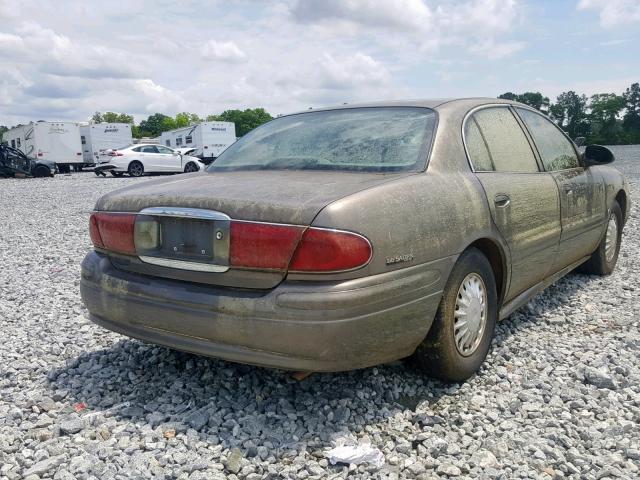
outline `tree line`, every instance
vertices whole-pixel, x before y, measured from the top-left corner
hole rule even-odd
[[[595,94],[590,97],[571,91],[561,93],[557,98],[555,103],[550,103],[549,98],[538,92],[527,92],[519,94],[508,92],[501,94],[498,98],[517,101],[531,106],[545,113],[561,127],[572,138],[585,137],[588,144],[602,144],[606,145],[627,144],[640,144],[640,83],[633,83],[621,96],[614,93],[605,93]]]
[[[234,109],[225,111],[217,115],[209,115],[203,118],[194,113],[180,112],[173,117],[160,113],[151,114],[146,120],[143,120],[136,126],[131,115],[112,112],[96,112],[90,120],[95,123],[132,123],[132,134],[134,138],[151,137],[157,137],[163,132],[196,124],[205,121],[223,121],[235,123],[236,136],[243,136],[251,130],[273,118],[264,108],[242,110]]]
[[[588,143],[609,145],[622,144],[640,144],[640,83],[634,83],[621,95],[610,93],[595,94],[590,97],[571,91],[561,93],[553,103],[540,92],[530,92],[518,93],[508,92],[501,94],[498,98],[516,101],[529,105],[548,115],[554,121],[572,138],[585,137]],[[93,123],[132,123],[132,134],[134,138],[157,137],[163,132],[192,125],[204,121],[226,121],[235,123],[236,135],[241,137],[251,130],[273,118],[264,108],[226,110],[219,115],[209,115],[203,118],[194,113],[182,112],[173,117],[160,113],[155,113],[136,125],[133,116],[125,113],[105,112],[97,112],[90,118]],[[9,128],[0,125],[0,143],[3,135]]]

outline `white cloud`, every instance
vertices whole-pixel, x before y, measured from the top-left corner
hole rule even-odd
[[[342,58],[337,58],[326,52],[320,60],[320,81],[319,86],[323,88],[342,89],[372,85],[377,86],[389,84],[391,77],[390,73],[382,64],[371,57],[360,52],[355,53],[357,54]]]
[[[246,55],[235,43],[230,41],[224,42],[219,42],[214,40],[210,40],[201,47],[201,53],[204,60],[215,60],[224,62],[235,63],[244,62],[246,59]]]
[[[599,13],[600,24],[604,27],[613,27],[626,24],[630,24],[636,22],[640,22],[640,0],[580,0],[577,8],[580,10],[595,10]]]
[[[290,11],[296,19],[305,22],[345,21],[360,25],[386,28],[415,29],[424,29],[430,25],[432,14],[430,8],[421,0],[389,0],[385,1],[375,0],[298,0]]]
[[[540,47],[540,31],[548,28],[533,15],[534,0],[299,0],[225,2],[218,0],[185,2],[88,2],[69,0],[61,10],[59,3],[30,0],[0,0],[0,125],[43,119],[86,120],[95,110],[113,110],[133,114],[138,121],[157,111],[171,115],[183,110],[205,115],[231,108],[263,107],[275,114],[334,104],[397,98],[487,95],[520,88],[520,84],[550,71],[562,78],[585,78],[585,70],[593,81],[603,69],[583,69],[579,75],[551,62],[548,50],[526,47],[531,44]],[[622,67],[615,73],[621,78],[630,78],[639,64],[615,59]],[[526,76],[517,66],[534,54],[543,61]],[[630,45],[608,47],[607,53],[612,58],[618,50],[627,49],[639,38],[632,32],[624,32]],[[611,39],[593,35],[591,46]],[[563,58],[576,59],[573,50]]]

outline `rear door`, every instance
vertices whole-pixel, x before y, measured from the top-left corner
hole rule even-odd
[[[506,105],[483,107],[468,116],[464,127],[466,148],[473,168],[484,189],[494,223],[509,246],[512,267],[510,281],[505,300],[509,300],[545,278],[552,269],[561,235],[560,216],[560,205],[557,185],[552,175],[541,171],[533,150],[525,133],[510,107]]]
[[[562,234],[559,250],[555,264],[555,270],[559,270],[592,253],[600,240],[603,231],[606,213],[604,182],[596,172],[580,165],[578,154],[573,144],[555,124],[541,114],[521,107],[516,110],[532,136],[544,168],[554,177],[560,193]]]

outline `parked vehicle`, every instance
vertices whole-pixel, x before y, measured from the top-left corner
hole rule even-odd
[[[97,124],[80,125],[81,142],[83,151],[83,159],[85,166],[93,165],[99,161],[99,153],[107,150],[114,149],[122,145],[131,145],[133,141],[130,124],[122,123],[97,123]]]
[[[186,173],[204,170],[205,166],[197,157],[186,155],[164,146],[153,144],[134,144],[122,148],[106,150],[98,154],[98,164],[93,171],[98,175],[106,175],[107,170],[114,176],[121,176],[127,173],[131,176],[138,177],[146,173]]]
[[[42,160],[48,160],[56,163],[61,173],[69,173],[72,168],[76,171],[80,171],[84,162],[82,155],[79,124],[71,122],[47,122],[43,121],[16,127],[4,133],[3,137],[9,146],[22,151],[25,155]]]
[[[18,176],[33,177],[53,177],[57,172],[56,164],[51,161],[43,159],[34,159],[27,156],[20,150],[10,147],[4,144],[0,144],[0,177],[14,177]]]
[[[488,353],[496,324],[550,284],[577,267],[594,275],[610,275],[617,262],[622,230],[631,205],[624,176],[608,165],[614,158],[607,148],[591,145],[580,155],[572,141],[546,116],[520,103],[491,99],[462,99],[370,104],[306,112],[277,118],[253,130],[224,152],[202,175],[146,183],[110,192],[98,201],[89,223],[94,248],[82,264],[81,294],[94,322],[117,332],[183,350],[240,362],[301,371],[334,371],[365,367],[410,356],[414,364],[430,374],[451,381],[462,381],[477,371]]]
[[[232,122],[202,122],[202,123],[183,128],[173,130],[161,133],[160,143],[168,147],[181,148],[194,148],[193,155],[199,157],[205,164],[209,164],[216,158],[230,145],[236,141],[235,132],[235,124]]]

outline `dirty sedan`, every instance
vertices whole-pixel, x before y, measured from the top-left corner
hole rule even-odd
[[[318,110],[280,117],[252,131],[230,147],[205,172],[158,180],[118,190],[101,197],[89,222],[94,249],[82,263],[81,294],[93,321],[111,330],[170,347],[238,362],[302,371],[337,371],[364,367],[406,357],[428,374],[452,381],[464,380],[478,370],[488,352],[496,324],[548,285],[577,267],[588,273],[606,275],[614,271],[629,205],[627,185],[619,172],[607,165],[614,157],[605,147],[588,146],[583,154],[547,117],[524,105],[492,99],[463,99],[443,101],[398,102]]]

